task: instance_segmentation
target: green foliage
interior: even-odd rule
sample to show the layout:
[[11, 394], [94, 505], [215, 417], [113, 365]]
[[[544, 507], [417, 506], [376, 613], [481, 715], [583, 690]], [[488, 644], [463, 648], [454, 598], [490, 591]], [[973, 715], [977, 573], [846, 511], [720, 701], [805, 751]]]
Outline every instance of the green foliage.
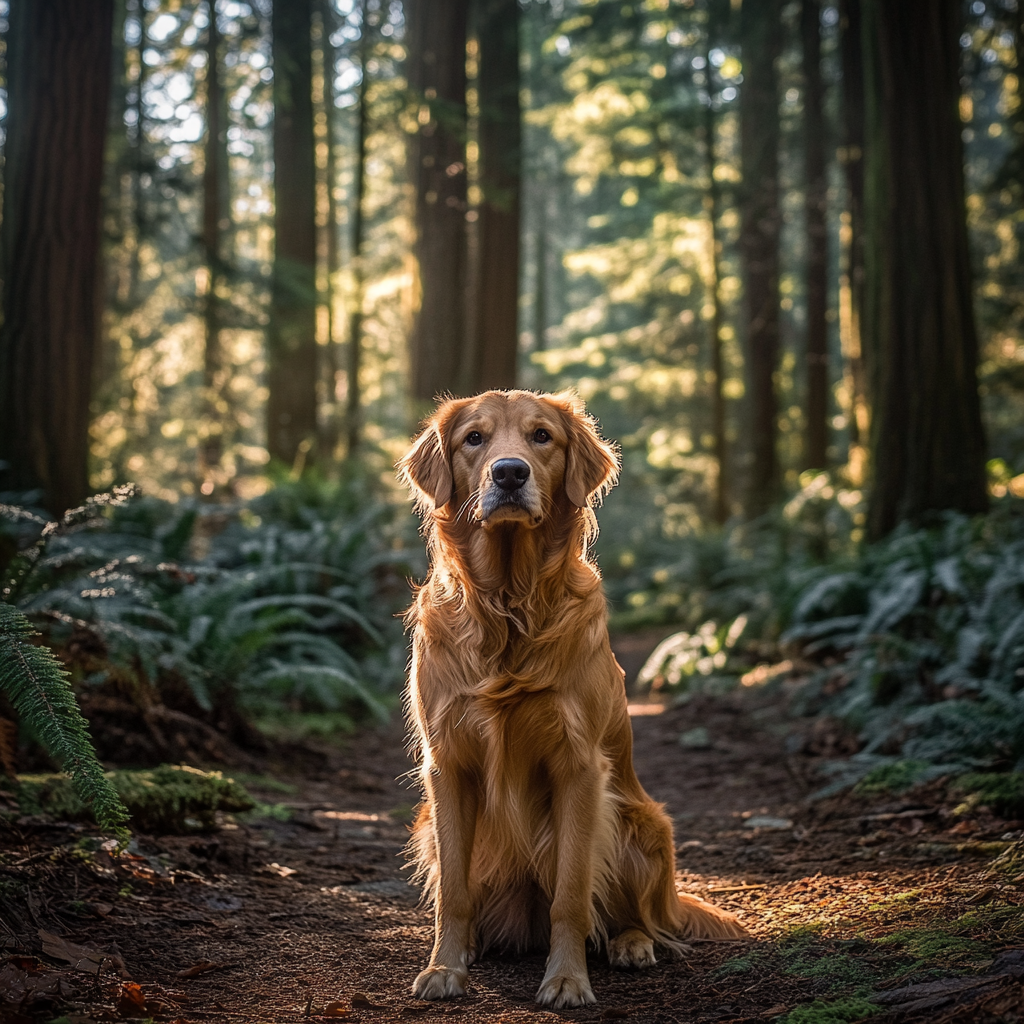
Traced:
[[[94, 500], [88, 515], [41, 526], [36, 543], [23, 547], [12, 563], [7, 595], [30, 617], [47, 625], [52, 640], [58, 644], [75, 630], [92, 632], [105, 646], [107, 662], [144, 686], [185, 684], [201, 709], [234, 704], [251, 715], [328, 711], [356, 720], [386, 713], [381, 696], [400, 679], [405, 658], [400, 628], [390, 615], [407, 596], [402, 534], [390, 525], [392, 510], [357, 483], [330, 485], [314, 482], [283, 485], [245, 505], [204, 507], [118, 493], [106, 501]], [[93, 670], [83, 680], [86, 685], [102, 682], [107, 673]]]
[[776, 640], [790, 621], [807, 583], [820, 577], [825, 566], [846, 567], [856, 559], [862, 496], [860, 491], [843, 487], [826, 473], [809, 472], [802, 476], [800, 488], [787, 503], [754, 522], [695, 530], [673, 540], [658, 534], [623, 544], [620, 533], [598, 541], [598, 551], [613, 610], [613, 626], [620, 629], [678, 621], [694, 634], [710, 620], [718, 630], [744, 617], [743, 641]]
[[856, 794], [866, 796], [873, 796], [888, 793], [901, 793], [911, 788], [926, 775], [929, 766], [925, 761], [901, 760], [879, 765], [866, 774], [853, 789]]
[[981, 767], [1022, 768], [1024, 761], [1024, 517], [1014, 501], [976, 519], [948, 513], [922, 529], [905, 526], [846, 566], [822, 568], [813, 573], [795, 603], [783, 641], [799, 645], [805, 656], [842, 658], [840, 668], [822, 670], [817, 677], [818, 697], [809, 706], [843, 716], [858, 728], [866, 747], [841, 774], [840, 782], [854, 781], [881, 764], [927, 762], [931, 774]]
[[0, 689], [8, 698], [26, 728], [30, 730], [71, 777], [65, 782], [84, 810], [88, 810], [102, 828], [124, 835], [122, 824], [127, 818], [127, 813], [118, 795], [104, 776], [88, 734], [87, 725], [80, 711], [66, 672], [51, 651], [32, 642], [33, 636], [37, 635], [24, 615], [11, 605], [0, 601]]
[[805, 1006], [798, 1007], [780, 1018], [780, 1024], [852, 1024], [878, 1013], [882, 1010], [864, 998], [855, 997], [831, 1001], [819, 999]]
[[955, 780], [951, 787], [953, 791], [972, 795], [978, 798], [978, 802], [989, 806], [995, 813], [1007, 818], [1024, 818], [1024, 773], [1018, 772], [1009, 773], [970, 773]]
[[[257, 806], [242, 786], [218, 771], [208, 772], [186, 766], [162, 765], [154, 769], [142, 771], [122, 770], [107, 773], [106, 778], [127, 809], [132, 825], [141, 831], [153, 834], [171, 834], [207, 830], [215, 826], [217, 812], [248, 812]], [[77, 820], [89, 813], [77, 791], [63, 776], [46, 776], [24, 776], [19, 779], [17, 795], [21, 809], [28, 813], [44, 813], [60, 820]]]

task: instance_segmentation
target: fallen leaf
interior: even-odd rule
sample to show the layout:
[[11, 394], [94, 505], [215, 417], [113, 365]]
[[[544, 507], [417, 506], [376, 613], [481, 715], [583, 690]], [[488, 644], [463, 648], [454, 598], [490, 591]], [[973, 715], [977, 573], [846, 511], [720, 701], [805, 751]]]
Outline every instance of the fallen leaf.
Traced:
[[786, 1012], [790, 1007], [786, 1004], [778, 1004], [763, 1012], [759, 1015], [764, 1018], [781, 1015]]
[[206, 973], [228, 967], [233, 965], [226, 962], [216, 962], [204, 961], [182, 970], [175, 975], [179, 979], [186, 979], [196, 977]]
[[143, 1017], [146, 1007], [146, 999], [139, 984], [132, 982], [121, 984], [118, 997], [117, 1012], [123, 1017]]
[[353, 1009], [386, 1009], [387, 1007], [373, 1003], [365, 993], [359, 992], [353, 994], [351, 1001], [351, 1005]]
[[74, 969], [97, 974], [105, 961], [112, 966], [123, 967], [123, 962], [119, 956], [106, 953], [94, 947], [80, 946], [52, 933], [39, 928], [38, 935], [42, 942], [44, 954], [71, 964]]
[[328, 1003], [321, 1015], [328, 1017], [342, 1017], [347, 1016], [351, 1013], [351, 1009], [345, 1005], [342, 1001], [333, 1001]]
[[262, 870], [267, 873], [273, 874], [283, 878], [288, 877], [297, 873], [297, 869], [281, 865], [275, 862], [265, 866]]

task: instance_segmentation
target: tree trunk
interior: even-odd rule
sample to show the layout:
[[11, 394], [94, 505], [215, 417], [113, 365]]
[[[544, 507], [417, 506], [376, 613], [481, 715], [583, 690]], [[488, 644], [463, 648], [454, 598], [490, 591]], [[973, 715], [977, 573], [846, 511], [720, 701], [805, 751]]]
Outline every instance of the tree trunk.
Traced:
[[715, 145], [717, 129], [713, 99], [710, 53], [718, 25], [713, 3], [708, 3], [705, 43], [705, 73], [708, 79], [708, 101], [704, 111], [705, 163], [708, 185], [705, 203], [709, 220], [711, 251], [709, 260], [710, 276], [706, 286], [712, 301], [712, 315], [709, 327], [712, 381], [712, 429], [717, 467], [713, 513], [715, 522], [723, 524], [729, 519], [728, 473], [721, 331], [724, 317], [720, 289], [720, 261], [722, 245], [718, 227], [721, 208], [721, 189], [715, 177], [716, 155]]
[[100, 322], [99, 240], [103, 167], [111, 73], [113, 0], [22, 0], [12, 5], [8, 38], [9, 106], [2, 230], [3, 298], [4, 320], [0, 333], [0, 456], [8, 465], [0, 474], [3, 489], [24, 490], [42, 487], [49, 510], [57, 515], [80, 502], [89, 491], [87, 466], [90, 395]]
[[521, 144], [519, 85], [519, 0], [479, 0], [477, 15], [479, 46], [479, 135], [481, 203], [479, 209], [479, 258], [475, 304], [473, 363], [470, 372], [472, 390], [515, 387], [517, 370], [520, 220], [520, 168]]
[[778, 182], [779, 117], [775, 63], [781, 47], [779, 0], [765, 0], [757, 3], [744, 3], [741, 9], [741, 41], [744, 75], [740, 99], [742, 185], [740, 249], [744, 280], [746, 329], [748, 466], [745, 511], [748, 519], [764, 513], [779, 494], [779, 467], [776, 450], [777, 410], [773, 379], [779, 350], [779, 239], [781, 223]]
[[972, 514], [986, 510], [985, 447], [976, 375], [978, 348], [972, 303], [959, 104], [959, 36], [962, 29], [959, 0], [906, 0], [896, 5], [883, 0], [863, 0], [866, 96], [865, 264], [866, 278], [865, 327], [873, 411], [871, 428], [874, 481], [868, 516], [870, 536], [881, 537], [903, 520], [915, 521], [931, 510], [953, 509]]
[[208, 0], [210, 22], [207, 35], [206, 100], [207, 129], [204, 151], [202, 241], [208, 276], [204, 307], [205, 349], [204, 371], [206, 435], [202, 447], [202, 494], [211, 495], [217, 485], [223, 448], [224, 417], [228, 410], [224, 400], [225, 370], [220, 341], [222, 323], [221, 294], [225, 290], [227, 268], [224, 249], [224, 237], [230, 227], [230, 212], [227, 141], [227, 105], [220, 74], [220, 35], [217, 24], [216, 0]]
[[547, 283], [548, 265], [548, 240], [546, 218], [546, 193], [540, 204], [538, 223], [536, 231], [536, 248], [535, 255], [536, 273], [533, 314], [534, 324], [534, 349], [539, 352], [546, 350], [548, 318]]
[[326, 284], [323, 298], [327, 312], [327, 343], [325, 347], [325, 369], [327, 398], [330, 415], [322, 426], [321, 448], [334, 459], [339, 439], [339, 418], [336, 403], [339, 373], [338, 347], [336, 337], [336, 319], [334, 315], [335, 291], [340, 266], [338, 228], [338, 210], [335, 192], [337, 181], [337, 164], [334, 128], [337, 111], [335, 104], [334, 81], [336, 57], [331, 38], [336, 26], [332, 0], [319, 0], [322, 31], [321, 43], [323, 58], [323, 102], [327, 145], [325, 174], [327, 206], [326, 243]]
[[368, 89], [368, 59], [370, 48], [369, 3], [363, 0], [359, 52], [361, 78], [358, 93], [358, 120], [356, 142], [351, 253], [352, 263], [353, 294], [349, 327], [347, 370], [347, 394], [346, 419], [347, 456], [351, 459], [359, 452], [361, 433], [361, 395], [360, 380], [364, 285], [365, 276], [363, 263], [366, 144], [368, 127], [367, 93]]
[[419, 129], [409, 145], [410, 176], [415, 185], [417, 237], [414, 250], [418, 265], [420, 304], [410, 338], [411, 387], [414, 398], [427, 402], [444, 392], [466, 393], [470, 383], [461, 371], [465, 332], [466, 235], [467, 187], [465, 147], [466, 133], [466, 83], [465, 58], [468, 0], [410, 0], [406, 6], [409, 23], [409, 83], [419, 102]]
[[829, 380], [828, 375], [827, 278], [827, 237], [826, 224], [827, 190], [820, 32], [820, 0], [802, 0], [801, 25], [804, 86], [805, 206], [807, 258], [806, 269], [806, 428], [804, 454], [804, 468], [822, 469], [827, 466]]
[[851, 448], [862, 452], [867, 441], [868, 413], [862, 339], [864, 280], [864, 73], [862, 55], [861, 0], [840, 0], [840, 51], [842, 70], [843, 161], [847, 183], [849, 223], [845, 265], [845, 285], [849, 294], [849, 308], [844, 340], [850, 396], [849, 429]]
[[273, 4], [272, 24], [274, 72], [275, 249], [271, 320], [268, 341], [268, 448], [271, 456], [300, 469], [314, 443], [317, 428], [316, 261], [316, 180], [312, 91], [311, 0], [290, 0]]

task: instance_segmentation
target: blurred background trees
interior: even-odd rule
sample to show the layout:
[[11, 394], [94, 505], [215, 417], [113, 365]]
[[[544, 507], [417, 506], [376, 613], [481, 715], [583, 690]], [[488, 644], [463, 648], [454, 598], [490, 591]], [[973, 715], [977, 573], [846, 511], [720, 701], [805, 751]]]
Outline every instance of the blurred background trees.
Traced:
[[[752, 553], [758, 524], [774, 532], [771, 566], [794, 556], [792, 528], [809, 563], [856, 557], [862, 543], [951, 510], [971, 514], [1024, 496], [1024, 351], [1022, 26], [1019, 0], [884, 3], [875, 0], [260, 0], [2, 1], [4, 136], [0, 361], [0, 491], [55, 513], [130, 480], [150, 499], [203, 511], [195, 523], [241, 513], [258, 533], [253, 502], [281, 490], [273, 515], [298, 516], [285, 492], [359, 482], [386, 505], [395, 499], [391, 467], [434, 397], [496, 387], [577, 388], [624, 451], [624, 479], [602, 514], [601, 562], [621, 622], [689, 621], [700, 603], [692, 580], [737, 579], [737, 552]], [[193, 548], [210, 558], [209, 538], [189, 519]], [[744, 602], [772, 600], [747, 579]], [[777, 637], [794, 605], [763, 628]]]
[[[898, 18], [863, 0], [746, 4], [722, 0], [648, 0], [644, 3], [465, 0], [329, 0], [274, 5], [268, 0], [122, 0], [75, 7], [80, 26], [56, 3], [10, 12], [5, 158], [4, 487], [44, 486], [52, 509], [129, 478], [162, 495], [249, 496], [266, 487], [268, 465], [333, 474], [355, 460], [383, 470], [433, 397], [497, 386], [578, 387], [625, 446], [633, 536], [763, 514], [797, 486], [802, 470], [830, 470], [856, 489], [871, 480], [870, 530], [876, 537], [932, 508], [983, 509], [989, 458], [1002, 487], [1024, 467], [1017, 401], [1021, 118], [1019, 96], [1020, 13], [1013, 0], [910, 8]], [[82, 230], [46, 259], [47, 217]], [[55, 105], [52, 123], [30, 112], [43, 94]]]

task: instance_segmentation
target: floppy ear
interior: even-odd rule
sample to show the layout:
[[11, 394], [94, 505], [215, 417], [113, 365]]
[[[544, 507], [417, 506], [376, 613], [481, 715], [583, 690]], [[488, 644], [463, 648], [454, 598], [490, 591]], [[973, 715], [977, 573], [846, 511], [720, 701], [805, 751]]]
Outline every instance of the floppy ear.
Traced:
[[568, 443], [566, 455], [565, 488], [568, 497], [578, 508], [586, 508], [601, 500], [617, 479], [620, 463], [615, 447], [600, 438], [595, 420], [585, 412], [582, 402], [574, 395], [560, 395], [555, 399], [566, 419], [568, 428]]
[[454, 488], [452, 470], [445, 448], [439, 424], [436, 417], [420, 435], [410, 450], [398, 465], [400, 479], [410, 486], [419, 505], [428, 508], [440, 509], [452, 499]]

